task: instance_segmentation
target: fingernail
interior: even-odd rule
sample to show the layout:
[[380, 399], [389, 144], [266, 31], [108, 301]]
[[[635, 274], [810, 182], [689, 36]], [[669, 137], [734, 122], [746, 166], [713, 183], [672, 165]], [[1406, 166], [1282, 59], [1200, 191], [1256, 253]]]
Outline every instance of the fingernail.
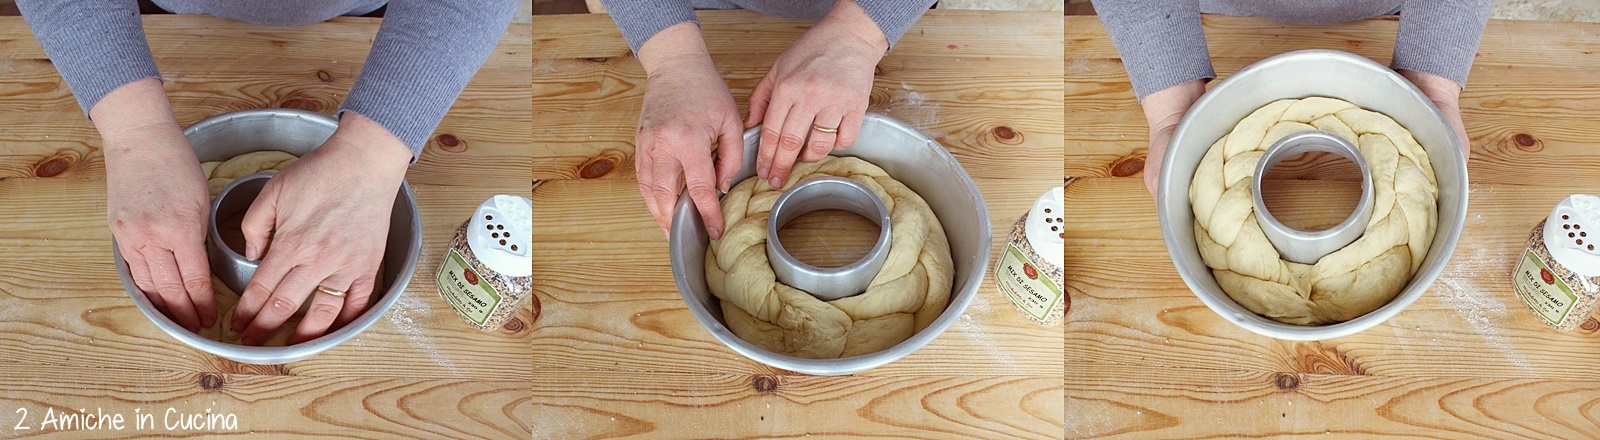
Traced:
[[722, 230], [720, 228], [712, 227], [713, 228], [708, 228], [708, 232], [711, 239], [719, 239], [722, 234]]
[[782, 188], [784, 182], [777, 177], [773, 177], [770, 181], [771, 186], [776, 189], [778, 188]]
[[767, 174], [770, 168], [765, 164], [758, 164], [758, 176], [762, 177], [763, 179], [767, 178]]
[[721, 191], [725, 193], [729, 192], [731, 189], [731, 178], [726, 178], [722, 180], [721, 187]]
[[203, 328], [208, 328], [212, 327], [215, 323], [215, 317], [203, 317], [201, 324]]
[[259, 250], [257, 246], [253, 244], [247, 244], [246, 251], [246, 258], [250, 260], [255, 260], [259, 259]]

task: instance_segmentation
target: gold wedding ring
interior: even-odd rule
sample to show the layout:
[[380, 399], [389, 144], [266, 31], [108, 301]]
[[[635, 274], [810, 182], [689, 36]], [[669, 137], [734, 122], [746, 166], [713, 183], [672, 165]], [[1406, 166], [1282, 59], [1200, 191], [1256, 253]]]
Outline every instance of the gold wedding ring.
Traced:
[[336, 297], [342, 298], [346, 296], [346, 292], [344, 291], [333, 289], [318, 285], [314, 291], [326, 294]]
[[833, 128], [826, 127], [814, 124], [813, 129], [816, 131], [824, 133], [837, 133], [839, 128], [835, 127]]

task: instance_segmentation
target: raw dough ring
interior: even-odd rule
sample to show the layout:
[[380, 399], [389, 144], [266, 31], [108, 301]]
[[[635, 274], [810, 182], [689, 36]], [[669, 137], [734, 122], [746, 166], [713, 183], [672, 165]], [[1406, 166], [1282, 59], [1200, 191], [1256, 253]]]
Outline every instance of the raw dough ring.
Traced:
[[205, 162], [201, 164], [203, 173], [207, 177], [210, 193], [213, 198], [229, 183], [236, 179], [247, 175], [265, 171], [280, 171], [299, 158], [295, 155], [281, 151], [269, 150], [263, 150], [239, 155], [224, 161]]
[[[1275, 101], [1257, 110], [1239, 122], [1231, 132], [1212, 145], [1198, 166], [1189, 193], [1196, 219], [1194, 229], [1200, 253], [1224, 291], [1246, 309], [1279, 322], [1302, 325], [1323, 325], [1351, 320], [1385, 305], [1406, 286], [1426, 255], [1437, 226], [1437, 182], [1427, 154], [1406, 129], [1388, 117], [1338, 99], [1313, 97]], [[1283, 136], [1306, 130], [1325, 130], [1356, 143], [1371, 168], [1374, 210], [1363, 237], [1309, 266], [1283, 260], [1255, 221], [1250, 179], [1263, 152]]]
[[[710, 241], [705, 262], [708, 289], [719, 298], [727, 326], [742, 339], [769, 351], [802, 358], [827, 359], [874, 353], [904, 341], [929, 325], [944, 311], [949, 300], [953, 269], [948, 240], [938, 219], [921, 197], [890, 176], [880, 168], [856, 158], [831, 156], [815, 163], [797, 164], [783, 188], [773, 189], [765, 179], [746, 178], [720, 200], [727, 227], [722, 239]], [[803, 180], [825, 176], [847, 177], [872, 188], [890, 211], [892, 233], [887, 261], [863, 294], [826, 302], [777, 281], [765, 251], [767, 223], [771, 207], [783, 190]]]

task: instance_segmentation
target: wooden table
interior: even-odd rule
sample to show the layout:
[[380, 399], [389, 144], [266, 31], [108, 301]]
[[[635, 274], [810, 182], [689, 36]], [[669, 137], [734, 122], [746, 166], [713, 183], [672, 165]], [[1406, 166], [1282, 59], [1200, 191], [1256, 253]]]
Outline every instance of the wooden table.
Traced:
[[[98, 137], [20, 17], [0, 17], [0, 166], [0, 426], [0, 438], [55, 433], [39, 429], [47, 411], [121, 413], [128, 419], [125, 430], [71, 431], [78, 436], [116, 438], [229, 433], [223, 430], [135, 430], [132, 420], [136, 413], [156, 413], [154, 422], [161, 425], [169, 408], [183, 414], [233, 413], [240, 432], [266, 437], [528, 438], [530, 424], [528, 389], [531, 311], [525, 310], [514, 324], [493, 332], [480, 332], [459, 321], [431, 281], [451, 233], [488, 196], [499, 193], [529, 195], [529, 26], [514, 24], [493, 55], [448, 114], [407, 178], [418, 196], [425, 239], [417, 272], [402, 298], [386, 316], [355, 339], [309, 360], [282, 366], [246, 366], [190, 349], [156, 328], [131, 304], [112, 263], [111, 236], [105, 222], [104, 165]], [[332, 114], [357, 76], [379, 21], [348, 17], [304, 27], [270, 27], [199, 16], [147, 16], [146, 30], [179, 122], [184, 125], [215, 113], [260, 107], [294, 107]], [[25, 431], [16, 430], [21, 409], [26, 409]]]
[[[959, 322], [923, 349], [892, 364], [850, 377], [813, 377], [773, 369], [738, 355], [711, 337], [686, 309], [671, 276], [666, 241], [639, 197], [631, 153], [646, 76], [607, 15], [537, 16], [534, 20], [534, 122], [535, 285], [544, 313], [533, 325], [533, 437], [765, 438], [813, 435], [866, 437], [1057, 438], [1062, 435], [1062, 329], [1037, 326], [1019, 314], [988, 281]], [[879, 65], [871, 106], [913, 124], [947, 146], [974, 178], [988, 203], [997, 250], [1012, 224], [1041, 192], [1062, 183], [1056, 159], [1062, 152], [1060, 14], [933, 11], [923, 18]], [[708, 47], [742, 108], [750, 90], [782, 50], [809, 26], [807, 22], [772, 18], [745, 11], [700, 13]]]
[[[1082, 177], [1067, 189], [1069, 235], [1066, 283], [1073, 305], [1065, 329], [1067, 437], [1186, 438], [1332, 434], [1419, 438], [1593, 438], [1600, 433], [1600, 321], [1591, 320], [1581, 330], [1565, 333], [1546, 328], [1510, 289], [1509, 274], [1531, 228], [1568, 194], [1600, 192], [1600, 92], [1600, 24], [1491, 21], [1461, 103], [1472, 146], [1470, 207], [1462, 240], [1444, 273], [1418, 302], [1382, 325], [1352, 336], [1319, 342], [1280, 341], [1250, 333], [1226, 322], [1199, 302], [1176, 274], [1161, 238], [1153, 204], [1139, 177], [1148, 143], [1145, 124], [1114, 47], [1095, 17], [1069, 17], [1066, 26], [1066, 174]], [[1263, 19], [1207, 16], [1205, 22], [1211, 56], [1222, 77], [1262, 58], [1295, 49], [1326, 48], [1350, 51], [1384, 63], [1390, 61], [1397, 20], [1377, 19], [1335, 26], [1288, 25]], [[1330, 177], [1325, 169], [1307, 167], [1297, 170], [1305, 180]]]

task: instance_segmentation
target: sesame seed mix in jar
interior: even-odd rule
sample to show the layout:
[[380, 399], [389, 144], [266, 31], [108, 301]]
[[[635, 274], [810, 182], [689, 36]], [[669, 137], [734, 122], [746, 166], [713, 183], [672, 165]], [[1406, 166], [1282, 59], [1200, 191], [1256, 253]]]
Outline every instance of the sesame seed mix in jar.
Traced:
[[532, 299], [531, 288], [531, 200], [513, 195], [496, 195], [483, 202], [469, 219], [458, 228], [450, 242], [450, 247], [441, 264], [437, 279], [440, 294], [447, 300], [462, 319], [481, 330], [492, 331], [509, 321], [523, 305]]
[[1546, 323], [1560, 330], [1571, 330], [1581, 325], [1600, 304], [1600, 240], [1600, 236], [1590, 232], [1600, 232], [1600, 198], [1592, 195], [1573, 195], [1562, 201], [1530, 234], [1527, 247], [1515, 267], [1512, 282], [1515, 291], [1534, 313]]
[[1061, 287], [1063, 280], [1064, 245], [1063, 204], [1064, 187], [1057, 187], [1040, 196], [1026, 215], [1017, 221], [1008, 237], [1008, 243], [1001, 251], [994, 270], [997, 287], [1022, 314], [1038, 324], [1052, 326], [1061, 324], [1069, 301]]

